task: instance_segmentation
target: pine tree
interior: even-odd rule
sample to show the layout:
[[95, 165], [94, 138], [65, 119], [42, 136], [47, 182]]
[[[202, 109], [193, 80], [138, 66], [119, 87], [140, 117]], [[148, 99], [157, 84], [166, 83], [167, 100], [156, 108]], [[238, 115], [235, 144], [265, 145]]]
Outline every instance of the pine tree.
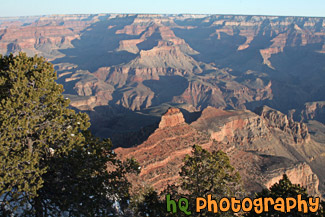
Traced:
[[236, 188], [238, 185], [240, 178], [239, 174], [235, 170], [231, 165], [228, 157], [225, 152], [219, 151], [213, 152], [211, 153], [205, 150], [201, 146], [195, 145], [192, 151], [192, 155], [187, 155], [184, 160], [184, 164], [181, 170], [180, 174], [182, 182], [182, 186], [181, 186], [183, 190], [191, 192], [191, 196], [198, 197], [208, 194], [212, 194], [217, 199], [224, 197], [229, 197], [235, 194], [237, 189]]
[[[130, 172], [138, 172], [139, 164], [131, 159], [124, 162], [119, 161], [116, 155], [112, 150], [112, 142], [108, 139], [100, 140], [92, 135], [89, 131], [85, 131], [84, 134], [86, 141], [86, 145], [77, 147], [66, 155], [50, 158], [48, 164], [53, 166], [48, 169], [45, 175], [43, 175], [44, 183], [43, 187], [38, 191], [38, 195], [33, 201], [42, 201], [42, 204], [39, 216], [47, 216], [50, 210], [52, 215], [58, 216], [64, 213], [68, 213], [72, 216], [107, 216], [112, 214], [116, 215], [123, 214], [123, 212], [128, 206], [128, 202], [130, 199], [129, 190], [131, 186], [125, 175]], [[112, 206], [118, 204], [118, 208]]]
[[[15, 213], [37, 216], [60, 215], [65, 212], [73, 216], [104, 216], [111, 211], [112, 203], [116, 202], [121, 207], [128, 197], [129, 182], [125, 179], [125, 174], [137, 168], [137, 164], [133, 161], [123, 163], [116, 159], [116, 155], [111, 151], [111, 144], [109, 140], [100, 141], [92, 136], [87, 130], [90, 125], [88, 115], [81, 113], [77, 114], [68, 107], [70, 101], [62, 96], [63, 86], [56, 83], [56, 74], [51, 64], [41, 57], [28, 57], [23, 52], [17, 56], [0, 56], [0, 214], [4, 215]], [[110, 165], [111, 170], [107, 171], [107, 165]]]
[[[206, 197], [207, 195], [211, 195], [213, 199], [217, 201], [224, 197], [241, 196], [242, 193], [239, 173], [235, 171], [234, 167], [230, 163], [228, 156], [224, 152], [220, 151], [209, 152], [198, 145], [193, 145], [192, 154], [188, 155], [184, 158], [184, 164], [181, 169], [180, 176], [181, 178], [179, 186], [170, 186], [163, 194], [172, 194], [172, 198], [178, 199], [182, 197], [188, 198], [191, 212], [192, 212], [192, 216], [234, 216], [230, 213], [218, 213], [208, 212], [208, 210], [203, 210], [199, 213], [195, 213], [195, 205], [196, 203], [195, 198], [200, 197]], [[184, 215], [181, 212], [180, 215]]]
[[133, 216], [144, 217], [150, 216], [151, 217], [163, 217], [167, 216], [166, 210], [164, 205], [162, 201], [160, 199], [158, 194], [153, 188], [149, 187], [143, 189], [143, 190], [133, 197], [131, 205], [133, 209]]
[[[277, 183], [276, 183], [269, 188], [271, 189], [264, 189], [260, 192], [256, 194], [254, 198], [271, 198], [275, 201], [278, 198], [286, 198], [290, 197], [293, 198], [297, 198], [298, 195], [301, 195], [302, 199], [308, 201], [309, 196], [306, 189], [297, 184], [294, 184], [291, 182], [286, 174], [284, 174], [282, 179]], [[320, 210], [316, 213], [312, 213], [304, 214], [300, 212], [298, 212], [297, 208], [293, 210], [292, 209], [290, 213], [285, 213], [278, 211], [274, 210], [271, 206], [269, 212], [265, 212], [258, 214], [256, 214], [253, 209], [250, 213], [245, 214], [248, 217], [259, 216], [263, 217], [264, 216], [281, 217], [292, 216], [302, 217], [307, 216], [313, 217], [314, 216], [324, 216], [324, 211], [322, 207], [320, 205]]]

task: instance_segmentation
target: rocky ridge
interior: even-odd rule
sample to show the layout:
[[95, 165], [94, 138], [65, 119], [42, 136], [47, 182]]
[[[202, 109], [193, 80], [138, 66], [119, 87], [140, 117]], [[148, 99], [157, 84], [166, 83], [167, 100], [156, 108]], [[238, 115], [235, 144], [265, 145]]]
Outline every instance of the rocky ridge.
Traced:
[[[198, 144], [209, 150], [224, 150], [229, 156], [232, 163], [241, 175], [247, 190], [252, 191], [259, 190], [263, 187], [269, 187], [281, 178], [285, 172], [293, 182], [305, 186], [311, 194], [319, 195], [319, 182], [318, 174], [324, 174], [323, 170], [315, 159], [325, 155], [325, 146], [318, 143], [309, 138], [298, 140], [294, 138], [306, 138], [304, 132], [298, 130], [293, 132], [277, 126], [277, 122], [286, 123], [286, 116], [267, 107], [261, 109], [263, 113], [259, 115], [246, 110], [234, 111], [228, 111], [207, 107], [198, 119], [190, 124], [186, 123], [180, 110], [175, 108], [170, 108], [162, 117], [158, 128], [150, 135], [146, 141], [137, 147], [129, 148], [119, 148], [115, 150], [122, 158], [135, 157], [142, 167], [140, 179], [135, 181], [139, 184], [151, 185], [160, 191], [168, 184], [175, 183], [179, 177], [178, 173], [185, 155], [190, 153], [193, 145]], [[282, 116], [276, 119], [270, 118], [272, 111]]]
[[[142, 138], [127, 146], [141, 145], [130, 149], [117, 149], [125, 156], [132, 156], [135, 151], [144, 169], [140, 176], [159, 190], [167, 183], [176, 179], [182, 156], [190, 152], [192, 144], [199, 144], [210, 150], [221, 149], [228, 153], [237, 169], [241, 172], [247, 188], [251, 190], [270, 185], [285, 172], [296, 181], [307, 186], [310, 192], [317, 193], [317, 176], [320, 180], [320, 190], [324, 189], [324, 125], [318, 122], [324, 123], [324, 58], [325, 22], [324, 18], [261, 16], [205, 15], [160, 15], [96, 14], [94, 15], [63, 15], [13, 18], [0, 18], [0, 54], [6, 54], [24, 51], [30, 55], [39, 54], [52, 61], [58, 73], [58, 82], [64, 85], [66, 98], [70, 98], [72, 107], [86, 112], [91, 116], [92, 130], [97, 136], [127, 139], [126, 134], [134, 134], [139, 128], [151, 135], [145, 142]], [[147, 126], [154, 126], [156, 119], [170, 106], [179, 108], [166, 113], [158, 128], [143, 130]], [[199, 118], [190, 123], [178, 111], [188, 114], [192, 112], [202, 113]], [[255, 110], [260, 105], [267, 105], [275, 109], [265, 107]]]
[[[66, 94], [73, 95], [73, 105], [81, 110], [93, 110], [96, 106], [111, 105], [120, 105], [128, 109], [139, 111], [167, 103], [180, 105], [190, 111], [198, 111], [210, 106], [226, 109], [252, 109], [259, 105], [269, 105], [285, 113], [292, 108], [297, 109], [306, 103], [323, 100], [320, 96], [323, 91], [323, 70], [325, 27], [323, 18], [261, 16], [197, 15], [157, 15], [96, 14], [92, 15], [62, 15], [35, 17], [5, 18], [0, 19], [0, 53], [5, 54], [25, 51], [30, 55], [39, 54], [53, 61], [60, 77], [60, 82], [65, 85]], [[168, 79], [174, 80], [178, 89], [165, 86]], [[85, 96], [89, 97], [93, 100], [85, 100]], [[304, 72], [309, 70], [309, 76]]]

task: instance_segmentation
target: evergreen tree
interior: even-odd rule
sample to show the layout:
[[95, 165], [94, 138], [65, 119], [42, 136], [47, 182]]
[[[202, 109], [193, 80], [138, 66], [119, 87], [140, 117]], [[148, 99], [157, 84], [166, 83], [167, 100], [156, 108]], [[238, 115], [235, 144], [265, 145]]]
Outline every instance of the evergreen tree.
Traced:
[[143, 191], [133, 197], [132, 203], [131, 205], [133, 209], [133, 216], [144, 217], [150, 216], [151, 217], [163, 217], [167, 216], [166, 209], [163, 203], [160, 199], [158, 193], [152, 188], [144, 188]]
[[[269, 188], [271, 189], [264, 189], [260, 192], [255, 194], [255, 198], [271, 198], [275, 201], [278, 198], [286, 198], [290, 197], [293, 198], [297, 198], [298, 195], [301, 195], [302, 199], [308, 201], [309, 196], [308, 195], [306, 189], [296, 184], [292, 184], [292, 183], [289, 179], [286, 174], [284, 174], [282, 179], [277, 183], [276, 183]], [[298, 217], [309, 216], [313, 217], [314, 216], [324, 216], [324, 211], [321, 205], [319, 211], [316, 213], [310, 213], [304, 214], [298, 211], [297, 207], [293, 210], [290, 211], [290, 213], [285, 213], [278, 211], [274, 210], [274, 209], [271, 205], [270, 208], [269, 212], [264, 212], [260, 214], [258, 214], [253, 210], [249, 213], [246, 214], [247, 217], [259, 216], [263, 217], [264, 216], [281, 217], [294, 216]]]
[[[43, 175], [44, 183], [43, 187], [38, 191], [38, 195], [33, 201], [42, 201], [42, 204], [39, 216], [47, 216], [50, 210], [55, 217], [63, 214], [61, 213], [68, 213], [72, 216], [107, 216], [111, 214], [118, 215], [122, 215], [124, 211], [128, 206], [128, 201], [130, 200], [129, 189], [131, 186], [125, 175], [130, 172], [138, 172], [139, 165], [132, 159], [122, 162], [116, 158], [116, 154], [111, 150], [112, 144], [109, 139], [100, 140], [92, 136], [89, 131], [85, 131], [84, 134], [86, 141], [84, 146], [77, 147], [66, 155], [50, 158], [47, 165], [54, 165], [48, 169], [45, 175]], [[113, 207], [114, 203], [117, 206]]]
[[[194, 145], [192, 151], [192, 155], [187, 155], [184, 159], [184, 164], [181, 169], [180, 173], [181, 179], [179, 186], [171, 186], [163, 193], [165, 194], [170, 193], [172, 198], [178, 199], [182, 197], [188, 198], [191, 212], [192, 212], [192, 216], [234, 216], [230, 213], [219, 213], [208, 212], [208, 210], [203, 210], [199, 213], [195, 213], [195, 205], [196, 203], [195, 198], [200, 197], [206, 198], [210, 194], [214, 200], [219, 201], [220, 199], [225, 197], [240, 196], [242, 193], [240, 181], [240, 176], [231, 165], [228, 156], [223, 151], [215, 151], [211, 153], [205, 150], [201, 147], [197, 145]], [[184, 215], [181, 212], [180, 215]]]
[[190, 192], [191, 196], [198, 197], [209, 194], [211, 194], [217, 199], [224, 197], [229, 197], [234, 195], [237, 193], [240, 176], [231, 165], [228, 157], [225, 152], [220, 151], [216, 151], [211, 153], [205, 150], [201, 146], [195, 145], [192, 151], [192, 155], [187, 155], [184, 160], [184, 164], [182, 168], [180, 173], [182, 185], [181, 186], [184, 191]]
[[[23, 52], [18, 55], [0, 56], [0, 214], [5, 215], [12, 213], [21, 215], [42, 216], [69, 214], [73, 216], [105, 216], [109, 213], [113, 212], [111, 207], [113, 203], [122, 209], [123, 204], [128, 198], [128, 189], [130, 185], [125, 177], [126, 173], [137, 169], [137, 164], [131, 160], [126, 163], [119, 162], [111, 149], [111, 144], [109, 140], [100, 141], [92, 136], [87, 130], [90, 125], [88, 115], [81, 113], [76, 114], [73, 110], [68, 108], [69, 100], [62, 97], [63, 87], [55, 82], [56, 76], [52, 65], [43, 58], [39, 57], [28, 57]], [[107, 172], [107, 165], [112, 169]]]

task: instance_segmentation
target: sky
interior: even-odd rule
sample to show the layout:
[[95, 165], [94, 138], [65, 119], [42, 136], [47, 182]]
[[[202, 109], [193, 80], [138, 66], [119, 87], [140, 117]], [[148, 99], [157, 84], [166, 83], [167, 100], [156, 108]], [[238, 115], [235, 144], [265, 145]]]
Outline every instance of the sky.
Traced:
[[141, 13], [176, 14], [233, 14], [256, 15], [300, 16], [308, 16], [325, 17], [325, 0], [114, 0], [28, 0], [0, 0], [0, 17], [21, 16], [40, 15], [63, 14], [84, 14], [107, 13]]

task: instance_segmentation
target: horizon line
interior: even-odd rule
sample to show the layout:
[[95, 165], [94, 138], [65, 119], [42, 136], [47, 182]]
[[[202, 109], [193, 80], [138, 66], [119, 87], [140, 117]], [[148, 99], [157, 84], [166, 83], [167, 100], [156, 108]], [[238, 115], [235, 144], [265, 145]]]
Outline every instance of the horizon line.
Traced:
[[223, 16], [257, 16], [264, 17], [262, 16], [269, 17], [286, 17], [307, 18], [325, 18], [325, 16], [314, 16], [294, 15], [273, 15], [253, 14], [228, 14], [208, 13], [114, 13], [109, 13], [105, 12], [107, 13], [75, 13], [57, 14], [53, 14], [33, 15], [21, 15], [15, 16], [0, 16], [0, 19], [4, 19], [9, 18], [7, 19], [20, 18], [25, 18], [32, 17], [36, 18], [43, 17], [60, 16], [71, 15], [101, 15], [99, 14], [108, 15], [158, 15], [167, 16], [174, 15], [172, 16], [189, 15], [201, 15], [212, 16], [216, 15]]

